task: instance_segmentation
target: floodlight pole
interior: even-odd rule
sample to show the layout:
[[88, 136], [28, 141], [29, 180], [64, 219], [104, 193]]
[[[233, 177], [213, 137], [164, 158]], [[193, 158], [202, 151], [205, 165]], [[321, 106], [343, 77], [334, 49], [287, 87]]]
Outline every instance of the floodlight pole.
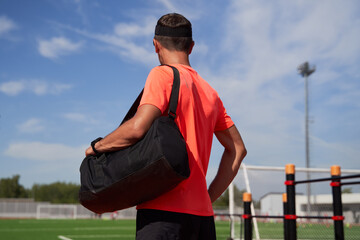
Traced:
[[[305, 83], [305, 143], [306, 163], [306, 168], [310, 168], [310, 164], [309, 143], [309, 118], [308, 114], [309, 110], [308, 104], [309, 106], [308, 93], [308, 78], [316, 69], [314, 65], [312, 68], [309, 68], [309, 62], [305, 62], [299, 66], [298, 69], [298, 73], [304, 77]], [[310, 204], [311, 188], [310, 183], [307, 183], [307, 214], [309, 217], [310, 213]], [[307, 180], [311, 179], [310, 178], [310, 172], [307, 172]]]
[[[310, 163], [309, 144], [309, 119], [308, 114], [309, 110], [308, 105], [309, 101], [308, 100], [308, 75], [306, 74], [304, 78], [305, 82], [305, 137], [306, 151], [306, 168], [310, 168]], [[310, 216], [310, 201], [311, 191], [311, 187], [310, 183], [307, 183], [307, 215]], [[310, 173], [308, 172], [307, 172], [307, 178], [309, 181], [310, 177]]]

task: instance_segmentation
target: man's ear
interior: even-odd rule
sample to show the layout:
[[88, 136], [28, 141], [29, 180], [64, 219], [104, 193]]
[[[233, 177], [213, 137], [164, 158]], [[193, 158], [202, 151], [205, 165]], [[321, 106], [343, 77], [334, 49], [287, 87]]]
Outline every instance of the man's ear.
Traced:
[[192, 51], [195, 44], [194, 40], [191, 44], [191, 45], [189, 49], [188, 55], [190, 55]]
[[155, 39], [153, 39], [153, 44], [155, 48], [155, 52], [158, 53], [159, 53], [159, 49], [161, 48], [161, 44]]

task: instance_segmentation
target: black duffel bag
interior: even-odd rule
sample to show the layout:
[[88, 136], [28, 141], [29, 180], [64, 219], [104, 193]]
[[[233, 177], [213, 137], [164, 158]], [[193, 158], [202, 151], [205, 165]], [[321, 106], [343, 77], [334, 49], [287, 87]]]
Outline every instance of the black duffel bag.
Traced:
[[[163, 116], [156, 119], [144, 137], [135, 144], [125, 149], [109, 153], [103, 153], [97, 156], [87, 156], [83, 161], [80, 167], [81, 181], [81, 187], [79, 193], [79, 199], [81, 204], [88, 209], [99, 214], [106, 212], [110, 212], [127, 208], [134, 206], [146, 201], [151, 200], [172, 189], [185, 179], [189, 177], [190, 173], [186, 144], [174, 120], [176, 116], [176, 111], [180, 85], [180, 79], [178, 70], [171, 66], [173, 70], [174, 78], [169, 104], [169, 112], [168, 116]], [[123, 122], [133, 116], [141, 99], [141, 93], [126, 116]]]

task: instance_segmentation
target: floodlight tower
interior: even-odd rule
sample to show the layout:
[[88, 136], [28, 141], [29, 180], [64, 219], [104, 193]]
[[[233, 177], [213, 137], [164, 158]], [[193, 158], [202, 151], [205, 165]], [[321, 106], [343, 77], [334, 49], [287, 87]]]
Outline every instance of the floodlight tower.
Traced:
[[[316, 68], [315, 65], [311, 67], [310, 67], [308, 62], [305, 62], [298, 66], [298, 73], [304, 77], [305, 83], [305, 142], [306, 162], [306, 168], [310, 168], [309, 143], [309, 131], [308, 102], [308, 78], [311, 74], [315, 72]], [[310, 200], [311, 192], [310, 183], [307, 183], [307, 214], [310, 215]], [[311, 172], [307, 171], [307, 178], [309, 181], [310, 177], [310, 173]]]

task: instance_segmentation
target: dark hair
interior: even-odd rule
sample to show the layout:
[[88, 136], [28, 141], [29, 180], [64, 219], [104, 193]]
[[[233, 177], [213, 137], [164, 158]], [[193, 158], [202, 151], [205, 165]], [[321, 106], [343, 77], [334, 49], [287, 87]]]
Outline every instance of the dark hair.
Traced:
[[[193, 41], [192, 37], [173, 37], [158, 35], [155, 34], [154, 39], [155, 39], [160, 42], [161, 45], [170, 50], [183, 51], [188, 52], [190, 49], [191, 45]], [[163, 16], [158, 20], [157, 25], [158, 26], [170, 28], [175, 30], [176, 29], [187, 29], [191, 34], [192, 25], [191, 27], [191, 22], [183, 16], [179, 14], [175, 13], [171, 13]]]

